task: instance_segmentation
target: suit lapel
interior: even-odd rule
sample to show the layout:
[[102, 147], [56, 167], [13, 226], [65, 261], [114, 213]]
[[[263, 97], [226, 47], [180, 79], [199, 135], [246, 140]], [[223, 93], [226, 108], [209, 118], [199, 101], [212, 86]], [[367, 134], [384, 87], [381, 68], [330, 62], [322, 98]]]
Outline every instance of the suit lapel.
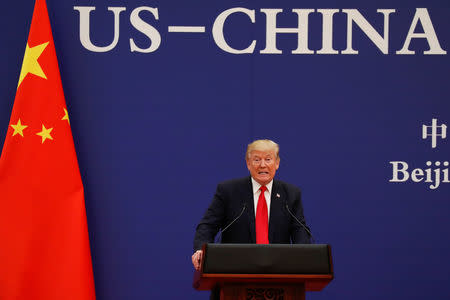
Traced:
[[269, 243], [272, 243], [273, 239], [273, 236], [275, 231], [277, 219], [276, 214], [282, 210], [282, 195], [281, 195], [278, 182], [274, 180], [273, 182], [271, 195], [270, 206], [269, 227]]
[[245, 202], [247, 205], [247, 214], [249, 222], [249, 226], [250, 236], [252, 240], [251, 243], [255, 243], [256, 241], [255, 220], [255, 209], [254, 204], [253, 189], [251, 179], [251, 177], [249, 177], [245, 187]]

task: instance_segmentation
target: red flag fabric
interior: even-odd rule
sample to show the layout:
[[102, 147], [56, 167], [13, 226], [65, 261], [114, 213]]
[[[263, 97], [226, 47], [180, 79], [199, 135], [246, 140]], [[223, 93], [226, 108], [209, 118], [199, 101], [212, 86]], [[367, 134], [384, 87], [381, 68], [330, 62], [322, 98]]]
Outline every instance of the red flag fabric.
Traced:
[[0, 160], [0, 299], [5, 300], [95, 299], [95, 293], [85, 208], [83, 187], [78, 166], [56, 55], [48, 14], [45, 0], [36, 0], [31, 26], [11, 117]]

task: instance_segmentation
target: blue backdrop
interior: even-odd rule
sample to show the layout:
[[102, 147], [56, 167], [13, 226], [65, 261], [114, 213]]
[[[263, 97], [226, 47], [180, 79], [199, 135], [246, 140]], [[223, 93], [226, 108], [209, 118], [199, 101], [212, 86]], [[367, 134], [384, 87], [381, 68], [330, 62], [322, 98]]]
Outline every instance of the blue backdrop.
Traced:
[[[244, 159], [245, 146], [255, 138], [270, 138], [281, 144], [281, 165], [276, 177], [301, 187], [306, 218], [318, 242], [332, 244], [336, 278], [323, 292], [307, 294], [309, 299], [450, 299], [449, 279], [450, 275], [450, 185], [448, 181], [449, 139], [440, 135], [450, 123], [449, 51], [450, 47], [450, 1], [397, 0], [372, 2], [350, 1], [209, 1], [77, 0], [65, 1], [47, 0], [59, 64], [84, 186], [96, 288], [97, 299], [207, 299], [208, 293], [192, 290], [192, 241], [196, 224], [208, 206], [218, 181], [247, 175]], [[0, 139], [3, 144], [14, 99], [34, 4], [33, 0], [10, 2], [0, 11], [0, 31], [2, 39], [0, 50]], [[265, 53], [268, 19], [275, 9], [284, 9], [277, 16], [277, 27], [297, 27], [299, 18], [304, 23], [306, 12], [291, 9], [312, 9], [300, 38], [307, 41], [312, 54], [292, 54], [298, 46], [297, 34], [278, 33], [275, 46], [282, 54]], [[112, 45], [108, 51], [96, 52], [82, 44], [82, 14], [87, 15], [90, 6], [89, 42], [98, 48]], [[213, 35], [214, 27], [231, 49], [244, 50], [255, 41], [254, 48], [243, 54], [230, 53]], [[169, 26], [204, 26], [204, 33], [169, 32]], [[218, 16], [236, 7], [246, 8], [227, 16], [222, 30]], [[318, 54], [329, 40], [337, 54]], [[155, 50], [147, 54], [143, 50], [131, 51], [130, 40], [138, 48]], [[436, 145], [433, 149], [433, 127], [428, 127], [435, 118]], [[405, 46], [415, 54], [397, 54]], [[331, 9], [335, 9], [331, 26], [324, 20], [330, 20]], [[114, 8], [118, 16], [118, 26], [114, 27]], [[353, 42], [348, 46], [350, 30]], [[116, 32], [117, 44], [112, 43]]]

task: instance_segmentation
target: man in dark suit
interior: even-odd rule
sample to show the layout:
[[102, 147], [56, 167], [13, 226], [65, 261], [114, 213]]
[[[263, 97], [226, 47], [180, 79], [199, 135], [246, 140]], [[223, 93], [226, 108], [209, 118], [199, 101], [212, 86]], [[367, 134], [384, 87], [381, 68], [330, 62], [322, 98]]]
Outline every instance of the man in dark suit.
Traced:
[[300, 190], [296, 187], [287, 183], [273, 179], [280, 165], [279, 146], [275, 142], [268, 140], [258, 140], [248, 145], [246, 156], [246, 164], [251, 176], [249, 177], [227, 181], [219, 184], [212, 202], [197, 227], [194, 242], [194, 253], [191, 258], [195, 269], [199, 270], [201, 258], [203, 254], [201, 248], [204, 243], [214, 242], [215, 235], [222, 229], [222, 243], [256, 243], [260, 244], [275, 243], [287, 244], [292, 243], [310, 243], [310, 235], [300, 223], [304, 221]]

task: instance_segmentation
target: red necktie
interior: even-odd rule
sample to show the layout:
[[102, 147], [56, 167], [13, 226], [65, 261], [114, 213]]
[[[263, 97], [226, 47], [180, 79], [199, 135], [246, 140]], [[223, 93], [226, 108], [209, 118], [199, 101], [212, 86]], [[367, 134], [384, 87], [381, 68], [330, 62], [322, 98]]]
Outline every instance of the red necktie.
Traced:
[[261, 186], [260, 189], [261, 193], [260, 193], [257, 205], [256, 218], [256, 243], [259, 244], [267, 244], [269, 243], [268, 238], [268, 210], [266, 200], [264, 194], [264, 192], [268, 189], [264, 186]]

